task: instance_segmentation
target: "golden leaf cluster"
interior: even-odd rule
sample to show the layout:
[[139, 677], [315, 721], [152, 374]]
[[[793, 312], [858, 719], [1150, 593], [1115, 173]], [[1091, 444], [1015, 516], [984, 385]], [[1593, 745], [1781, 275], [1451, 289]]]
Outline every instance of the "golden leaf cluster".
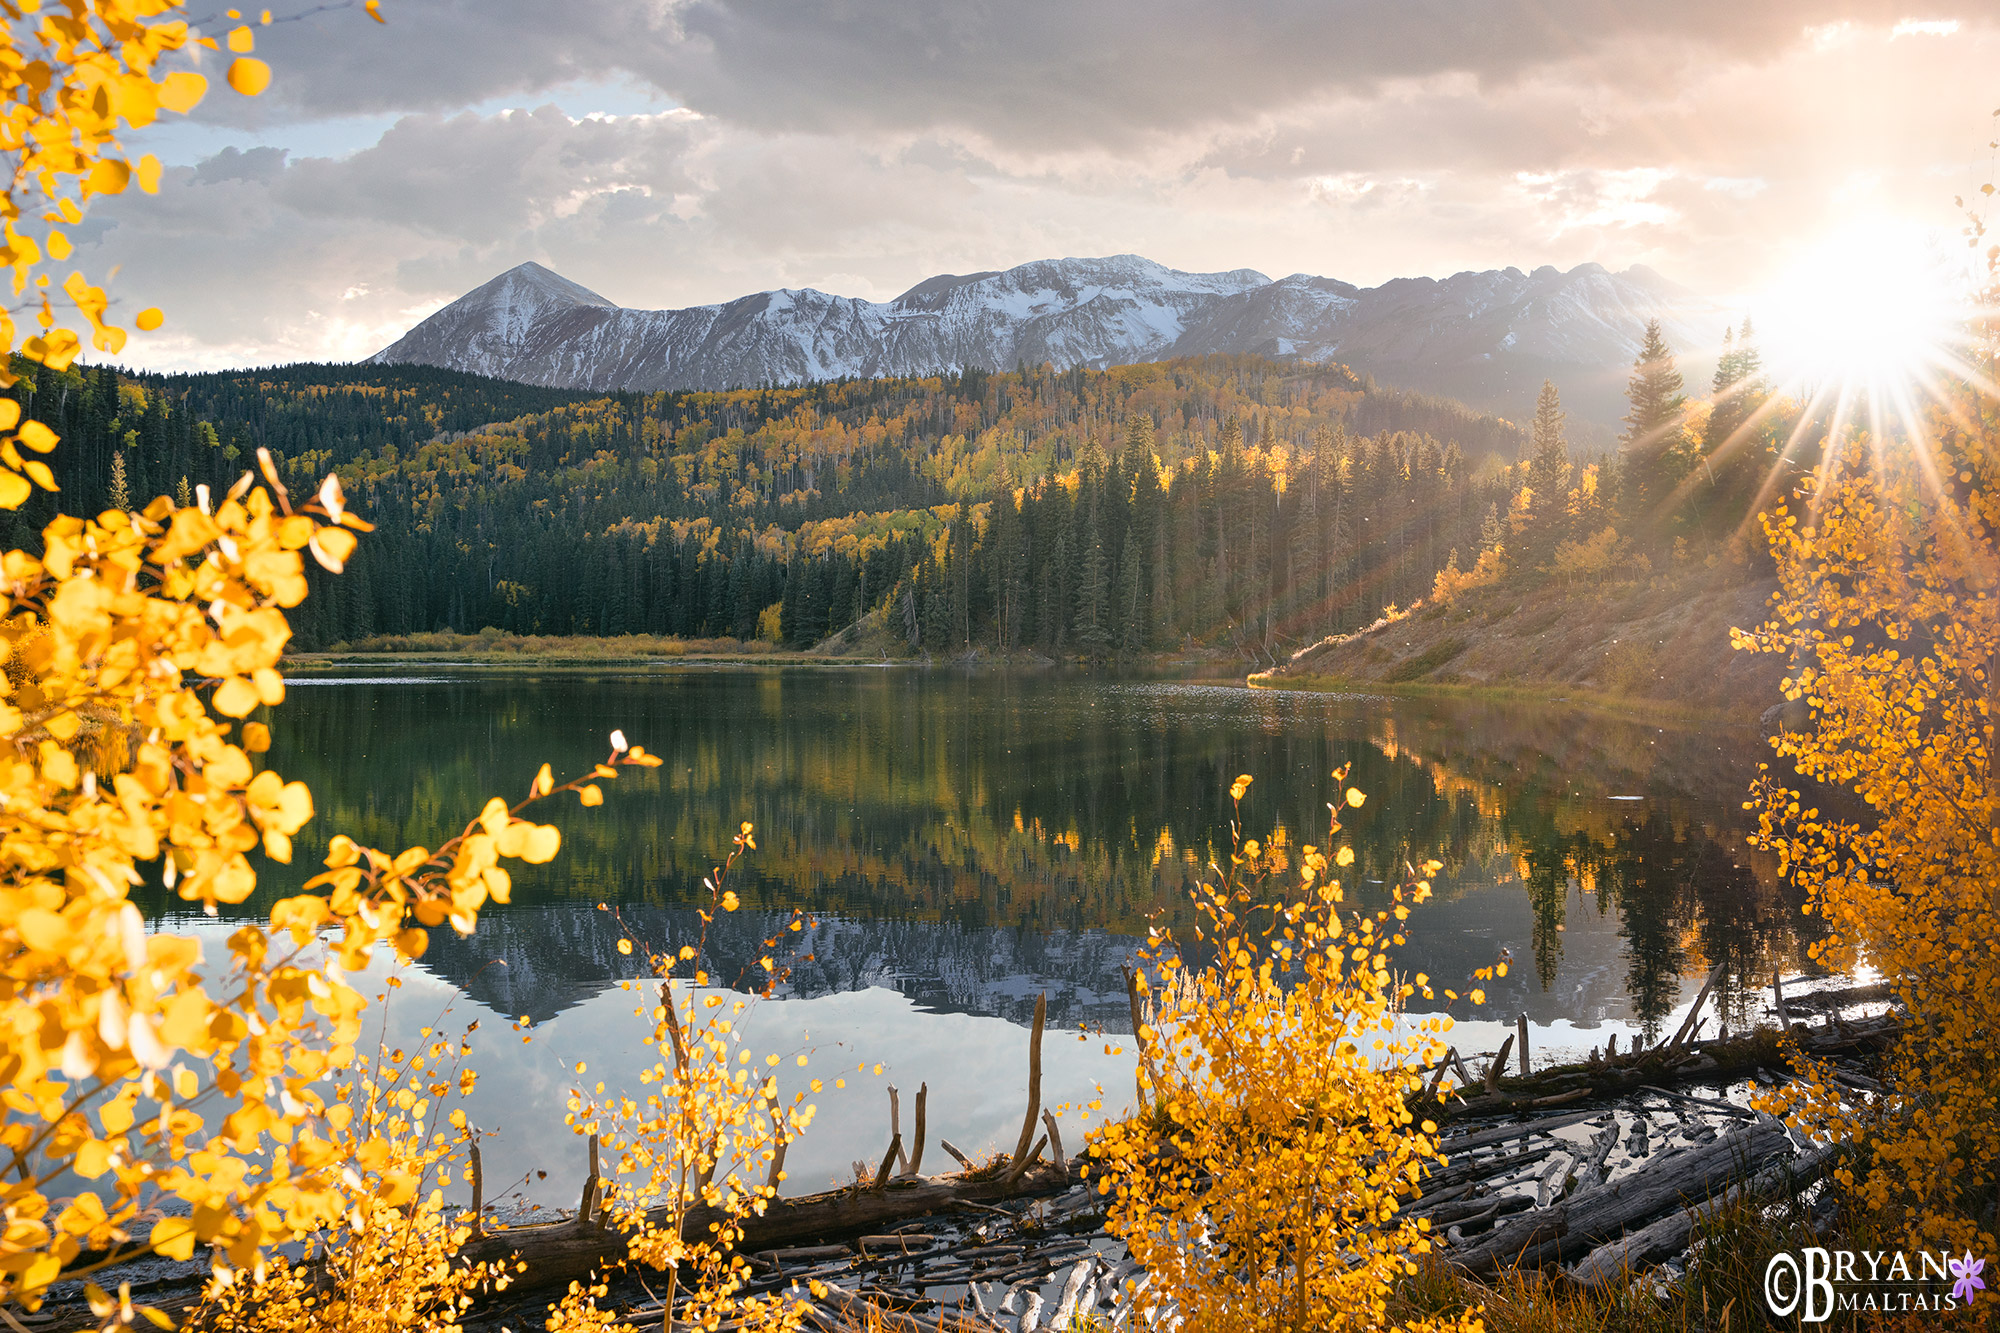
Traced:
[[2000, 1242], [2000, 958], [1989, 945], [2000, 929], [2000, 407], [1990, 393], [1997, 361], [1990, 343], [1907, 440], [1834, 439], [1829, 464], [1798, 500], [1763, 517], [1780, 578], [1770, 619], [1754, 632], [1737, 632], [1737, 647], [1787, 655], [1786, 695], [1811, 706], [1810, 724], [1774, 738], [1775, 754], [1807, 782], [1795, 787], [1767, 769], [1746, 805], [1759, 819], [1753, 843], [1773, 851], [1825, 928], [1814, 954], [1835, 967], [1866, 963], [1882, 973], [1908, 1023], [1887, 1061], [1880, 1094], [1859, 1094], [1812, 1061], [1798, 1060], [1804, 1080], [1765, 1102], [1820, 1139], [1857, 1146], [1839, 1179], [1891, 1244], [1987, 1254]]
[[[647, 954], [659, 983], [658, 1004], [639, 1012], [654, 1023], [646, 1042], [661, 1054], [639, 1077], [645, 1096], [607, 1096], [604, 1083], [571, 1092], [569, 1121], [579, 1133], [598, 1135], [616, 1166], [599, 1188], [600, 1210], [627, 1237], [628, 1261], [665, 1273], [665, 1305], [674, 1327], [751, 1329], [785, 1333], [800, 1326], [800, 1304], [782, 1295], [744, 1297], [739, 1292], [752, 1275], [746, 1259], [735, 1253], [747, 1217], [761, 1215], [783, 1182], [782, 1153], [810, 1126], [815, 1110], [802, 1091], [784, 1095], [777, 1080], [780, 1055], [755, 1056], [745, 1047], [741, 1028], [750, 1000], [722, 998], [701, 966], [709, 929], [719, 913], [738, 911], [741, 901], [727, 886], [729, 871], [755, 843], [753, 825], [741, 823], [727, 858], [704, 883], [709, 895], [700, 939], [672, 954]], [[601, 1307], [606, 1285], [576, 1283], [550, 1311], [550, 1329], [618, 1329], [624, 1325]], [[771, 954], [780, 941], [771, 938], [760, 961], [764, 995], [783, 977]]]
[[456, 1101], [469, 1094], [476, 1081], [466, 1064], [474, 1023], [454, 1042], [425, 1027], [423, 1048], [384, 1050], [340, 1079], [328, 1105], [329, 1138], [343, 1163], [348, 1205], [331, 1225], [312, 1235], [297, 1260], [272, 1255], [251, 1272], [222, 1271], [213, 1282], [192, 1322], [198, 1327], [242, 1333], [393, 1333], [418, 1328], [457, 1333], [459, 1317], [480, 1294], [505, 1289], [513, 1273], [505, 1262], [456, 1263], [457, 1252], [474, 1235], [469, 1217], [447, 1210], [444, 1192], [461, 1173], [462, 1154], [476, 1135]]
[[[1148, 1278], [1134, 1296], [1142, 1324], [1200, 1330], [1356, 1330], [1389, 1328], [1392, 1289], [1432, 1247], [1427, 1222], [1400, 1217], [1398, 1199], [1412, 1193], [1439, 1154], [1435, 1124], [1411, 1110], [1425, 1095], [1420, 1065], [1442, 1059], [1449, 1016], [1416, 1019], [1403, 1010], [1411, 995], [1432, 996], [1427, 977], [1396, 974], [1387, 951], [1404, 942], [1403, 921], [1431, 890], [1421, 874], [1392, 889], [1390, 905], [1371, 912], [1353, 908], [1329, 870], [1353, 862], [1348, 848], [1298, 846], [1295, 883], [1277, 879], [1292, 859], [1281, 836], [1238, 842], [1230, 867], [1197, 892], [1198, 924], [1186, 946], [1155, 930], [1148, 950], [1150, 1012], [1138, 1030], [1140, 1114], [1092, 1133], [1088, 1171], [1110, 1202], [1109, 1229], [1122, 1238]], [[1364, 793], [1350, 787], [1330, 810], [1327, 847], [1338, 842], [1340, 809], [1361, 807]], [[1474, 1330], [1476, 1316], [1409, 1326]], [[1230, 790], [1239, 803], [1251, 784], [1246, 774]]]

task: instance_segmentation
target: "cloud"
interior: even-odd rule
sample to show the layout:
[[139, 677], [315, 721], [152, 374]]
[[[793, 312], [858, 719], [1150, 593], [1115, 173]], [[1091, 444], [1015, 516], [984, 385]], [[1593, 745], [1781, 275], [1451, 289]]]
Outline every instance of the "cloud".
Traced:
[[1870, 0], [1625, 7], [1580, 0], [1498, 5], [1284, 3], [1228, 10], [1187, 0], [1134, 4], [915, 7], [875, 0], [832, 6], [687, 0], [551, 5], [538, 0], [413, 0], [386, 6], [388, 29], [338, 13], [264, 29], [258, 49], [279, 72], [272, 94], [249, 103], [218, 89], [199, 114], [215, 139], [176, 158], [159, 196], [105, 199], [79, 234], [84, 265], [129, 306], [164, 306], [168, 329], [132, 343], [132, 359], [176, 366], [367, 354], [449, 299], [528, 258], [631, 306], [668, 307], [805, 284], [883, 300], [932, 273], [978, 271], [1056, 255], [1137, 252], [1182, 268], [1312, 272], [1362, 283], [1466, 268], [1644, 262], [1700, 289], [1727, 296], [1835, 213], [1924, 202], [1945, 214], [1984, 139], [1984, 82], [2000, 43], [1992, 14], [1973, 4], [1935, 4], [1917, 18]]

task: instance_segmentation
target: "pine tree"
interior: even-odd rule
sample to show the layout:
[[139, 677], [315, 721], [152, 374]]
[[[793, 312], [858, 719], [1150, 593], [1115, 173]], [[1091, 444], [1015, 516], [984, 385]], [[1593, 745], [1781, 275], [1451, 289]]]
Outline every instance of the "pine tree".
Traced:
[[1080, 490], [1090, 492], [1088, 499], [1080, 495], [1078, 503], [1087, 504], [1082, 543], [1082, 557], [1077, 586], [1074, 629], [1078, 647], [1094, 661], [1100, 660], [1115, 642], [1110, 621], [1113, 588], [1112, 565], [1103, 537], [1098, 488], [1088, 476]]
[[1525, 477], [1530, 492], [1529, 525], [1521, 543], [1520, 562], [1524, 567], [1539, 568], [1551, 557], [1556, 546], [1569, 536], [1566, 507], [1572, 472], [1564, 426], [1566, 415], [1560, 405], [1559, 393], [1551, 381], [1544, 380], [1531, 427], [1530, 455]]
[[1702, 452], [1712, 457], [1731, 443], [1762, 407], [1768, 391], [1761, 378], [1761, 358], [1755, 346], [1751, 322], [1746, 316], [1739, 335], [1725, 329], [1724, 351], [1718, 362], [1711, 386], [1711, 412], [1703, 433]]
[[1627, 387], [1630, 410], [1624, 419], [1627, 429], [1621, 437], [1624, 459], [1620, 474], [1625, 482], [1620, 504], [1635, 535], [1665, 535], [1672, 516], [1664, 511], [1684, 470], [1680, 438], [1685, 406], [1684, 381], [1663, 338], [1658, 319], [1650, 320]]

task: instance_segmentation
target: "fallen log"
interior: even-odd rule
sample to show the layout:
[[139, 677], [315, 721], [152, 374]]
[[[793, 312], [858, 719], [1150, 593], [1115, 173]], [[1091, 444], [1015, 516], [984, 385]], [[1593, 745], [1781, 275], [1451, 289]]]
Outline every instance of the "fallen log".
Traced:
[[[740, 1251], [757, 1252], [837, 1236], [881, 1231], [891, 1224], [964, 1205], [1054, 1193], [1069, 1187], [1069, 1176], [1054, 1165], [1033, 1165], [1011, 1180], [1002, 1176], [927, 1178], [892, 1181], [882, 1190], [845, 1189], [793, 1199], [772, 1199], [762, 1215], [744, 1219]], [[572, 1220], [503, 1230], [495, 1228], [460, 1249], [460, 1259], [467, 1263], [516, 1259], [528, 1265], [510, 1284], [510, 1291], [565, 1283], [624, 1260], [628, 1246], [623, 1232]], [[683, 1229], [684, 1237], [702, 1237], [719, 1220], [715, 1210], [693, 1209]], [[658, 1223], [667, 1219], [669, 1210], [655, 1209], [648, 1218]]]
[[1738, 1128], [1706, 1145], [1660, 1156], [1628, 1175], [1549, 1208], [1535, 1210], [1474, 1245], [1447, 1252], [1447, 1260], [1474, 1273], [1484, 1273], [1506, 1262], [1532, 1267], [1574, 1257], [1673, 1207], [1709, 1197], [1787, 1146], [1789, 1139], [1777, 1125], [1759, 1123]]
[[1681, 1209], [1615, 1241], [1596, 1247], [1571, 1271], [1574, 1278], [1585, 1285], [1604, 1291], [1621, 1284], [1643, 1269], [1662, 1262], [1685, 1250], [1695, 1227], [1725, 1209], [1741, 1202], [1761, 1203], [1809, 1185], [1825, 1170], [1836, 1154], [1832, 1146], [1817, 1149], [1797, 1160], [1780, 1162], [1690, 1208]]

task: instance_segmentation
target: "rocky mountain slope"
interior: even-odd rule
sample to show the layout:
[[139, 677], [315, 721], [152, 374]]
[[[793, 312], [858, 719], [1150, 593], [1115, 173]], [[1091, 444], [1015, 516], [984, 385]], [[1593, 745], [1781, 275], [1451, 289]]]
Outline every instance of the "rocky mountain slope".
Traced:
[[1106, 258], [1038, 261], [1003, 271], [932, 277], [887, 303], [840, 297], [809, 289], [783, 289], [681, 310], [629, 310], [534, 263], [521, 264], [448, 305], [371, 359], [377, 363], [434, 365], [533, 384], [600, 390], [710, 389], [837, 378], [1009, 369], [1020, 363], [1099, 367], [1213, 353], [1242, 352], [1342, 361], [1394, 385], [1436, 392], [1517, 417], [1524, 416], [1544, 376], [1556, 379], [1574, 416], [1603, 422], [1617, 419], [1624, 380], [1646, 319], [1661, 317], [1670, 344], [1685, 351], [1707, 346], [1726, 314], [1646, 268], [1509, 269], [1392, 281], [1371, 289], [1300, 273], [1274, 282], [1251, 269], [1196, 275], [1123, 254]]

